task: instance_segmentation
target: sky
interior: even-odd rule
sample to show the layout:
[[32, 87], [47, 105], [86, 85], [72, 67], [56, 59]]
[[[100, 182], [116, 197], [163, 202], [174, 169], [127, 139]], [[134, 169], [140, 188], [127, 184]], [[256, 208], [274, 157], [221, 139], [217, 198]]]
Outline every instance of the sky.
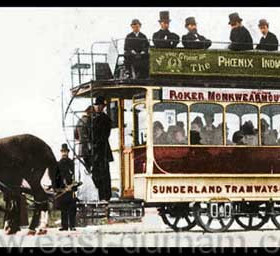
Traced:
[[18, 134], [28, 133], [38, 136], [50, 145], [58, 159], [61, 144], [65, 142], [65, 135], [62, 128], [61, 97], [61, 85], [64, 85], [64, 99], [69, 101], [70, 95], [69, 90], [71, 86], [70, 65], [69, 59], [77, 48], [89, 53], [91, 44], [96, 41], [108, 41], [112, 39], [123, 38], [131, 31], [130, 25], [131, 19], [138, 18], [142, 23], [142, 31], [149, 39], [159, 28], [158, 20], [160, 11], [169, 10], [171, 19], [170, 30], [181, 36], [187, 32], [184, 26], [185, 19], [190, 16], [195, 16], [198, 26], [198, 32], [214, 42], [229, 42], [230, 28], [228, 24], [228, 15], [233, 12], [238, 12], [244, 24], [250, 31], [254, 42], [258, 42], [261, 36], [257, 25], [259, 19], [266, 18], [270, 24], [270, 29], [280, 40], [280, 8], [208, 8], [172, 8], [168, 7], [150, 8], [67, 8], [0, 8], [0, 30], [1, 34], [0, 45], [0, 84], [1, 94], [0, 107], [1, 111], [0, 120], [1, 124], [0, 131], [0, 138]]

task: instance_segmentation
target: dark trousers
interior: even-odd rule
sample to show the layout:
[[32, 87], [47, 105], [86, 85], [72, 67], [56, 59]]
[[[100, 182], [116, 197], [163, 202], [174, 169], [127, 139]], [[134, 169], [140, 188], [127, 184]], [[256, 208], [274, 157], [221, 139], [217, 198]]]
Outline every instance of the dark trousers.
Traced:
[[61, 209], [61, 224], [62, 228], [68, 229], [69, 228], [74, 228], [76, 224], [76, 203], [71, 203], [68, 208], [65, 208]]
[[111, 188], [111, 178], [109, 168], [109, 162], [105, 161], [98, 161], [100, 162], [95, 162], [93, 166], [92, 178], [96, 187], [98, 188], [99, 198], [100, 201], [103, 200], [109, 201], [112, 195]]
[[131, 75], [132, 73], [132, 65], [133, 67], [135, 72], [136, 78], [144, 79], [148, 77], [149, 75], [149, 56], [146, 54], [141, 55], [139, 53], [135, 55], [130, 53], [125, 53], [125, 66], [126, 70], [128, 70]]

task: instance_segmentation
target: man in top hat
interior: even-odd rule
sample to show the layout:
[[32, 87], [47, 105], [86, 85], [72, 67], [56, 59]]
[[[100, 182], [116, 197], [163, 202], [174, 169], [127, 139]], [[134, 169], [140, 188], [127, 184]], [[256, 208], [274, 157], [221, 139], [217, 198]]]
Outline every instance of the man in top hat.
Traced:
[[206, 39], [204, 36], [198, 34], [197, 29], [197, 25], [194, 17], [188, 17], [185, 21], [185, 26], [188, 30], [189, 31], [188, 34], [182, 36], [182, 43], [185, 49], [208, 49], [211, 45], [212, 44], [211, 40]]
[[94, 111], [92, 106], [88, 106], [86, 110], [85, 109], [85, 113], [79, 120], [74, 131], [74, 138], [79, 141], [78, 154], [78, 156], [82, 158], [84, 161], [86, 169], [89, 171], [91, 166], [91, 156], [90, 152], [91, 148], [90, 143], [90, 134], [91, 120], [90, 116], [93, 111]]
[[140, 32], [141, 26], [141, 22], [137, 19], [133, 19], [131, 23], [132, 32], [126, 36], [124, 47], [125, 65], [126, 70], [130, 77], [137, 78], [147, 78], [149, 69], [148, 68], [149, 61], [148, 59], [148, 55], [149, 43], [147, 38], [144, 34]]
[[[61, 196], [57, 198], [56, 207], [61, 210], [61, 226], [60, 231], [65, 231], [69, 229], [75, 231], [76, 211], [76, 200], [74, 191], [68, 191]], [[56, 189], [63, 189], [67, 186], [73, 184], [74, 180], [74, 161], [68, 157], [69, 151], [67, 144], [62, 144], [61, 150], [61, 158], [58, 163], [56, 175], [56, 183], [55, 185]]]
[[113, 157], [109, 142], [109, 138], [111, 129], [111, 121], [108, 115], [103, 112], [106, 105], [105, 100], [103, 96], [98, 96], [95, 100], [94, 107], [94, 111], [92, 115], [92, 129], [91, 133], [92, 153], [92, 164], [93, 162], [92, 171], [92, 178], [94, 183], [98, 190], [99, 196], [99, 201], [104, 200], [108, 201], [111, 197], [112, 194], [111, 189], [111, 180], [109, 168], [109, 162], [113, 161]]
[[169, 18], [169, 12], [167, 11], [164, 11], [160, 12], [160, 19], [159, 21], [161, 28], [159, 31], [154, 33], [153, 36], [153, 42], [155, 47], [158, 48], [176, 48], [176, 47], [180, 40], [180, 37], [176, 34], [169, 31], [169, 24], [171, 20]]
[[276, 51], [278, 50], [278, 40], [275, 34], [271, 33], [269, 30], [269, 24], [266, 19], [262, 19], [259, 21], [259, 25], [258, 25], [260, 30], [263, 35], [259, 43], [256, 47], [257, 50]]
[[227, 24], [231, 25], [231, 29], [230, 39], [232, 43], [227, 47], [231, 50], [237, 50], [235, 51], [244, 50], [252, 50], [253, 48], [253, 41], [251, 36], [249, 32], [242, 24], [242, 19], [240, 18], [238, 13], [233, 13], [229, 15], [229, 23]]

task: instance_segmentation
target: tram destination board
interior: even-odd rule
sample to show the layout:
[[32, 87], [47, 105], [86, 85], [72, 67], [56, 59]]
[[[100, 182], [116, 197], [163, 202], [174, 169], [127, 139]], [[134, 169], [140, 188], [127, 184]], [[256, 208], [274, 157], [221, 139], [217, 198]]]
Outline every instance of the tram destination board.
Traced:
[[150, 48], [150, 75], [155, 76], [159, 75], [190, 76], [224, 76], [249, 77], [280, 78], [280, 53], [276, 52], [264, 52], [254, 51], [240, 52], [225, 50], [198, 50], [176, 49], [162, 49]]

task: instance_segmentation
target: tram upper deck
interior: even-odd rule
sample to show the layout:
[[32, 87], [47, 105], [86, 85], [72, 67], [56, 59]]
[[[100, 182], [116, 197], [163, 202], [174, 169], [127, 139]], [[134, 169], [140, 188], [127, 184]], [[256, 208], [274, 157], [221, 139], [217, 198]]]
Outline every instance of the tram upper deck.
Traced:
[[[279, 88], [280, 52], [248, 51], [210, 50], [190, 50], [177, 48], [175, 49], [162, 49], [150, 48], [149, 55], [149, 76], [145, 79], [126, 79], [121, 75], [121, 71], [124, 67], [122, 62], [118, 60], [115, 68], [114, 75], [105, 80], [103, 75], [103, 77], [82, 83], [72, 88], [72, 95], [78, 97], [90, 97], [95, 95], [99, 88], [118, 88], [129, 85], [132, 89], [138, 87], [152, 86], [171, 87], [205, 87], [228, 88], [253, 88], [251, 89]], [[113, 94], [120, 97], [130, 96], [133, 90], [127, 90], [117, 94], [115, 91]], [[100, 72], [95, 67], [95, 73]], [[139, 93], [136, 89], [135, 94]], [[92, 66], [96, 65], [92, 62]]]

